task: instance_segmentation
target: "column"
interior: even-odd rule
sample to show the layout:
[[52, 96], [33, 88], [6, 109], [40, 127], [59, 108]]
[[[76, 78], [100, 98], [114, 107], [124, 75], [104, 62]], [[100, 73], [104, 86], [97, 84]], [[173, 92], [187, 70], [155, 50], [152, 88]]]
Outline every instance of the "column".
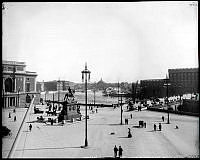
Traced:
[[10, 99], [11, 98], [7, 97], [7, 107], [9, 107], [10, 103]]
[[34, 78], [34, 92], [36, 92], [36, 78]]
[[23, 80], [23, 92], [26, 92], [25, 88], [25, 84], [26, 78], [24, 75]]
[[15, 85], [14, 92], [16, 92], [16, 87], [17, 89], [16, 82], [16, 76], [14, 80]]

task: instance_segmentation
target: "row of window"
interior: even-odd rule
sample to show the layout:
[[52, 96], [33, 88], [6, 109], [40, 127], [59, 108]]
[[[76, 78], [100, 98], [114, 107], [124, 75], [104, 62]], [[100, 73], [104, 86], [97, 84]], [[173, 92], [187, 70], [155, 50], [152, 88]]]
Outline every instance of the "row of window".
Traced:
[[14, 66], [3, 66], [3, 70], [6, 71], [24, 71], [24, 67], [20, 66], [12, 67]]
[[196, 72], [190, 72], [192, 73], [188, 72], [190, 73], [171, 73], [170, 75], [170, 79], [175, 80], [175, 79], [179, 79], [186, 80], [184, 79], [188, 80], [192, 79], [193, 80], [198, 80], [198, 73]]

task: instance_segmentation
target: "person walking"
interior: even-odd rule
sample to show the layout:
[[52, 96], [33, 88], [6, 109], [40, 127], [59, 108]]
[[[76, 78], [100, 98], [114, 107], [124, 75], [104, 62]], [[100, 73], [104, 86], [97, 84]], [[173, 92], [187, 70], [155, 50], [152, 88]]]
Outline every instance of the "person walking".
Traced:
[[144, 122], [144, 126], [146, 129], [146, 122]]
[[164, 123], [164, 116], [162, 116], [162, 120]]
[[131, 120], [132, 118], [132, 114], [130, 114]]
[[14, 116], [14, 121], [16, 121], [16, 116]]
[[9, 115], [8, 118], [11, 118], [11, 113], [9, 111]]
[[162, 125], [161, 127], [161, 123], [159, 123], [159, 129], [161, 132]]
[[156, 124], [154, 124], [154, 131], [156, 131]]
[[32, 126], [30, 123], [29, 128], [30, 133], [31, 132]]
[[129, 129], [128, 134], [128, 138], [131, 138], [132, 136], [130, 129], [131, 128], [127, 128]]
[[114, 151], [114, 155], [115, 159], [117, 156], [118, 149], [115, 144]]
[[123, 156], [122, 155], [123, 149], [122, 150], [121, 146], [119, 146], [119, 158]]

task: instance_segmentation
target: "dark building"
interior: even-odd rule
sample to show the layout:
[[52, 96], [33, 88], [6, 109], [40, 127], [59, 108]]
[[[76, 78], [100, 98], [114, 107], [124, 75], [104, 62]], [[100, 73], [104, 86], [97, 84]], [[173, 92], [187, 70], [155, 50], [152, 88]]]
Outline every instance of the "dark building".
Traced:
[[72, 90], [72, 87], [73, 89], [75, 84], [73, 82], [62, 80], [56, 80], [52, 81], [44, 82], [44, 91], [59, 91], [57, 90], [62, 91], [68, 90], [69, 86]]
[[176, 95], [187, 93], [199, 93], [198, 82], [198, 68], [184, 68], [180, 69], [170, 69], [168, 70], [169, 76], [169, 80], [171, 84], [171, 88], [173, 89], [173, 94]]
[[148, 80], [141, 80], [140, 83], [140, 90], [141, 98], [157, 98], [164, 97], [166, 96], [166, 92], [164, 86], [164, 79], [150, 79]]

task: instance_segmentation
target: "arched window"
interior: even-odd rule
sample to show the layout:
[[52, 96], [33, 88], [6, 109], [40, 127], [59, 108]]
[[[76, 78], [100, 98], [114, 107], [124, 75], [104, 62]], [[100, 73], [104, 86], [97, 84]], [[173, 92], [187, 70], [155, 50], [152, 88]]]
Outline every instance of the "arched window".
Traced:
[[13, 92], [13, 82], [11, 78], [7, 78], [5, 81], [5, 92]]

